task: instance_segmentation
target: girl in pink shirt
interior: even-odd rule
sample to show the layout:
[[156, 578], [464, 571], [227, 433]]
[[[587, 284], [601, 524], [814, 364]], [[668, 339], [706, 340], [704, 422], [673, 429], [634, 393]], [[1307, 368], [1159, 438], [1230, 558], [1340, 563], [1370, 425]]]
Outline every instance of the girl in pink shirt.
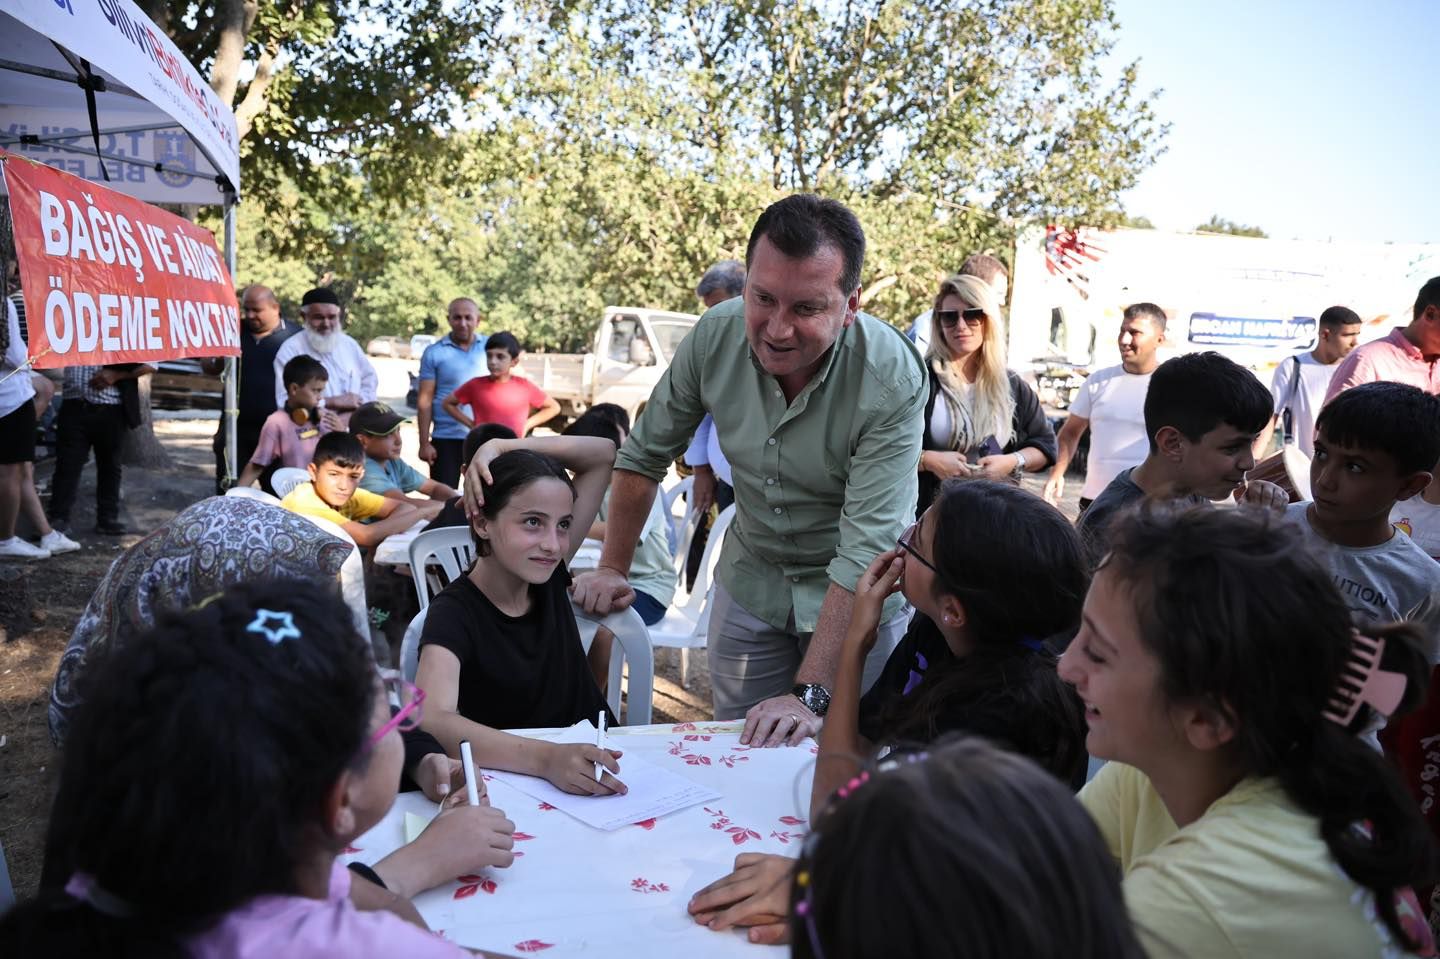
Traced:
[[[285, 957], [456, 957], [470, 954], [429, 932], [409, 902], [353, 875], [337, 862], [338, 853], [382, 818], [395, 798], [404, 753], [399, 730], [417, 721], [421, 696], [398, 680], [382, 680], [342, 601], [310, 584], [272, 582], [234, 587], [182, 613], [162, 617], [153, 632], [115, 650], [86, 672], [93, 687], [71, 726], [47, 841], [47, 871], [55, 884], [0, 920], [0, 954], [281, 959]], [[390, 693], [402, 706], [392, 719]]]

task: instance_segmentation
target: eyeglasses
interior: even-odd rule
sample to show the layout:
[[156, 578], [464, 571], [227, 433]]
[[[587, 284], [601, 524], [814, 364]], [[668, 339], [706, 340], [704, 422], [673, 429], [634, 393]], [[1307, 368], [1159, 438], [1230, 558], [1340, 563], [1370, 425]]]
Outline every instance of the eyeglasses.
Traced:
[[397, 670], [381, 670], [380, 674], [386, 699], [394, 713], [389, 721], [373, 734], [366, 743], [365, 749], [373, 749], [393, 728], [408, 732], [418, 727], [422, 717], [422, 705], [425, 698], [425, 691], [406, 680]]
[[910, 525], [901, 535], [897, 541], [897, 545], [901, 550], [910, 555], [932, 572], [937, 572], [935, 566], [918, 552], [912, 544], [913, 540], [918, 528], [918, 522]]
[[946, 327], [954, 327], [963, 318], [968, 327], [973, 329], [980, 327], [986, 318], [986, 312], [980, 308], [968, 308], [962, 311], [948, 310], [941, 310], [935, 314], [941, 324]]

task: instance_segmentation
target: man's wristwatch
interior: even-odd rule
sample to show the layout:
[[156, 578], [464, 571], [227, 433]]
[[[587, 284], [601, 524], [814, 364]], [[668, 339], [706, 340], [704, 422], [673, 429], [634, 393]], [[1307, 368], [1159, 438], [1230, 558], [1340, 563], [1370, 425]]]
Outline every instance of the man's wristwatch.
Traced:
[[1024, 454], [1021, 450], [1017, 450], [1012, 454], [1016, 459], [1016, 463], [1012, 471], [1012, 478], [1018, 481], [1022, 480], [1024, 475], [1027, 464], [1026, 458]]
[[823, 685], [813, 684], [796, 684], [790, 692], [808, 709], [818, 717], [823, 717], [828, 710], [831, 700], [831, 694]]

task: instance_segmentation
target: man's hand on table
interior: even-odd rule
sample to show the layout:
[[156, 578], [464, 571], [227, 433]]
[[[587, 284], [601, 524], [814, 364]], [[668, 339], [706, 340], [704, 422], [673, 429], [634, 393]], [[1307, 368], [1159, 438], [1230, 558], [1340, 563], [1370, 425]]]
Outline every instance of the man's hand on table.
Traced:
[[791, 879], [796, 860], [773, 854], [746, 853], [737, 855], [732, 873], [698, 891], [686, 907], [696, 922], [718, 932], [734, 926], [749, 927], [748, 940], [754, 943], [775, 944], [789, 941], [788, 915], [790, 908]]
[[745, 725], [739, 740], [744, 745], [759, 745], [767, 748], [782, 745], [797, 746], [808, 737], [817, 735], [824, 722], [793, 695], [786, 694], [759, 702], [747, 712]]
[[635, 593], [627, 578], [616, 571], [603, 566], [594, 570], [577, 574], [570, 587], [573, 602], [588, 614], [601, 617], [628, 608], [635, 600]]
[[[628, 787], [615, 776], [621, 770], [617, 761], [622, 754], [620, 750], [604, 749], [588, 744], [546, 743], [541, 765], [541, 775], [558, 789], [571, 794], [599, 796], [628, 793]], [[595, 767], [599, 762], [605, 769], [600, 780], [595, 779]]]

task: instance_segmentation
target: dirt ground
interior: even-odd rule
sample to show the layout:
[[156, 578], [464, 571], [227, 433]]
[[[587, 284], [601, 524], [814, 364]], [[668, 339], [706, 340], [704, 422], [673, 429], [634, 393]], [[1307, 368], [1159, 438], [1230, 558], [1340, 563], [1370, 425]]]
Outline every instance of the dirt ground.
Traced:
[[[0, 570], [19, 571], [20, 579], [0, 579], [0, 589], [8, 597], [27, 596], [32, 606], [29, 628], [11, 629], [0, 644], [0, 840], [17, 896], [33, 894], [39, 878], [45, 830], [59, 756], [48, 735], [47, 710], [50, 683], [75, 623], [111, 563], [123, 550], [191, 504], [213, 493], [213, 419], [157, 420], [156, 433], [174, 461], [169, 470], [124, 469], [122, 515], [132, 533], [118, 538], [94, 534], [94, 466], [87, 467], [73, 517], [71, 536], [83, 544], [80, 551], [33, 563], [3, 565]], [[654, 710], [654, 722], [692, 721], [709, 717], [709, 688], [703, 653], [692, 657], [688, 689], [678, 686], [679, 658], [672, 650], [657, 653]], [[47, 499], [53, 459], [37, 463], [36, 480], [43, 500]]]

